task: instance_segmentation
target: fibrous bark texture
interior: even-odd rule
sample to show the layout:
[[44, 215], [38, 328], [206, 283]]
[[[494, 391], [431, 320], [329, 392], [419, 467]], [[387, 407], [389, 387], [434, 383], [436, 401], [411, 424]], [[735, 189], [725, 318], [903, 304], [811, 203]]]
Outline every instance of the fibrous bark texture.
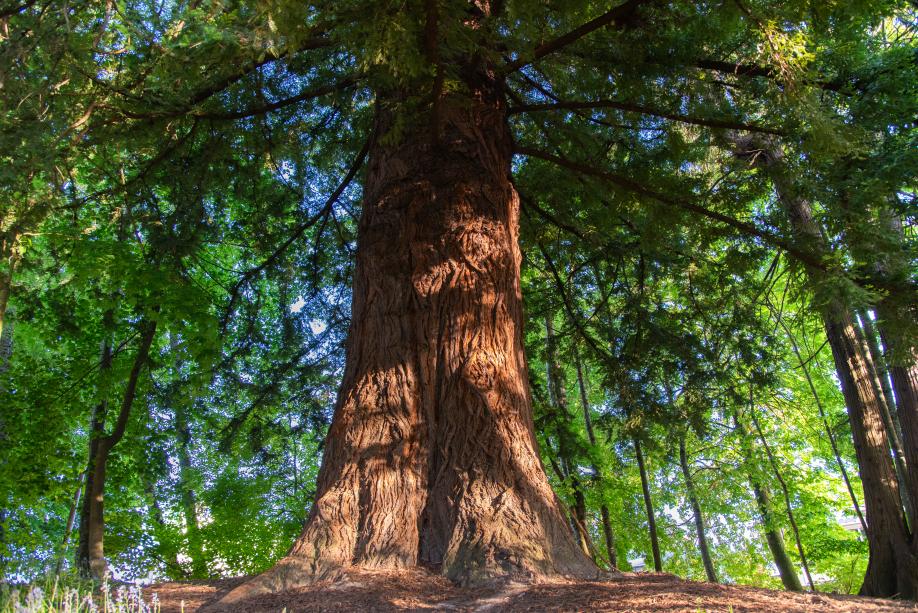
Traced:
[[[883, 417], [883, 399], [880, 394], [877, 373], [866, 344], [850, 310], [834, 299], [822, 308], [822, 316], [848, 412], [864, 495], [870, 556], [861, 594], [871, 596], [896, 596], [911, 598], [918, 596], [918, 561], [913, 540], [904, 515], [895, 468], [890, 459], [890, 445]], [[820, 235], [808, 203], [785, 189], [782, 198], [793, 226], [801, 239], [817, 246]]]
[[[837, 298], [831, 298], [821, 306], [821, 315], [847, 409], [864, 494], [869, 552], [869, 562], [860, 594], [867, 596], [897, 596], [911, 599], [918, 595], [918, 549], [906, 519], [895, 469], [890, 458], [890, 446], [883, 414], [883, 399], [877, 371], [864, 338], [850, 309]], [[805, 246], [814, 253], [827, 254], [829, 250], [809, 203], [798, 191], [794, 180], [785, 167], [780, 144], [773, 142], [744, 143], [737, 138], [737, 155], [752, 157], [774, 183], [779, 201], [786, 213], [797, 243]], [[815, 285], [824, 280], [824, 272], [810, 268], [807, 273]], [[905, 433], [907, 421], [903, 418], [902, 425]]]
[[578, 548], [548, 482], [536, 448], [521, 327], [520, 253], [518, 245], [518, 197], [510, 179], [511, 141], [498, 84], [479, 72], [467, 78], [469, 91], [445, 95], [439, 102], [434, 136], [427, 127], [395, 136], [397, 101], [380, 103], [364, 192], [345, 371], [319, 477], [316, 500], [304, 530], [288, 554], [275, 568], [228, 594], [223, 604], [260, 593], [288, 588], [351, 567], [392, 569], [424, 564], [465, 585], [500, 576], [531, 578], [548, 575], [596, 576], [597, 569]]

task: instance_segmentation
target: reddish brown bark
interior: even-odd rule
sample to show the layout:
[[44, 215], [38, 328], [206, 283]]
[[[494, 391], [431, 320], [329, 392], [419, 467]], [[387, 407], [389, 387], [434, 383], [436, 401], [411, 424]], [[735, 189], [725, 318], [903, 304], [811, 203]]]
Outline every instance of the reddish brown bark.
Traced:
[[[890, 446], [883, 417], [883, 400], [878, 394], [877, 376], [864, 340], [849, 310], [834, 299], [822, 308], [824, 325], [848, 411], [864, 494], [870, 556], [868, 566], [860, 593], [869, 596], [896, 596], [911, 598], [918, 596], [918, 561], [904, 515], [898, 488], [898, 481], [889, 453]], [[795, 229], [802, 238], [815, 242], [820, 235], [807, 202], [786, 192], [782, 198]]]
[[471, 584], [506, 575], [531, 579], [549, 575], [595, 576], [598, 568], [578, 549], [547, 480], [536, 447], [523, 345], [518, 236], [518, 197], [510, 179], [511, 142], [500, 86], [481, 71], [468, 69], [467, 92], [445, 94], [438, 106], [439, 139], [430, 139], [429, 124], [397, 137], [390, 131], [400, 110], [395, 96], [380, 104], [364, 192], [345, 371], [319, 477], [316, 500], [304, 530], [286, 557], [271, 570], [228, 594], [223, 605], [262, 592], [284, 589], [349, 568], [403, 568], [420, 564], [434, 568], [458, 583]]
[[[910, 524], [914, 533], [918, 524], [918, 347], [909, 336], [907, 329], [909, 323], [918, 320], [918, 313], [914, 304], [898, 301], [886, 296], [876, 307], [879, 333], [887, 352], [889, 377], [892, 382], [893, 395], [897, 411], [898, 422], [901, 427], [901, 440], [907, 467], [906, 485], [912, 502]], [[905, 280], [909, 279], [912, 272], [908, 258], [904, 257], [905, 250], [900, 249], [884, 259], [876, 261], [875, 266], [878, 272]], [[883, 214], [888, 232], [887, 236], [896, 246], [901, 246], [905, 241], [901, 219], [890, 210], [886, 209]]]
[[[912, 536], [907, 525], [898, 489], [898, 481], [889, 453], [890, 446], [882, 413], [882, 399], [877, 373], [864, 339], [849, 309], [837, 299], [831, 299], [822, 305], [821, 314], [848, 412], [864, 495], [869, 549], [869, 563], [860, 593], [869, 596], [897, 596], [907, 598], [918, 598], [918, 561]], [[780, 146], [773, 142], [741, 142], [737, 139], [738, 155], [749, 155], [768, 175], [775, 185], [779, 200], [787, 215], [797, 243], [804, 245], [814, 253], [824, 253], [828, 250], [808, 201], [797, 192], [794, 182], [784, 167]], [[817, 268], [809, 267], [808, 274], [816, 284], [823, 279], [824, 273]]]
[[[912, 513], [911, 522], [913, 533], [918, 525], [918, 511], [916, 507], [918, 499], [918, 350], [914, 347], [904, 347], [894, 334], [887, 332], [887, 323], [880, 321], [880, 331], [886, 345], [891, 348], [893, 357], [889, 365], [889, 373], [896, 402], [898, 419], [902, 430], [902, 445], [907, 463], [907, 486], [912, 502]], [[881, 305], [880, 313], [882, 317], [885, 310]]]

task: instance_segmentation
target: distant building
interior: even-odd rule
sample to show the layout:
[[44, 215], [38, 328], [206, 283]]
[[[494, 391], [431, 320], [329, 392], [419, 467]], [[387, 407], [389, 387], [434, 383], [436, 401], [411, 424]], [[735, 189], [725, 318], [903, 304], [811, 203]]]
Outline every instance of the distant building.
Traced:
[[845, 516], [841, 516], [838, 520], [839, 525], [845, 529], [851, 531], [859, 532], [863, 532], [863, 527], [859, 519], [855, 517]]
[[634, 559], [628, 559], [628, 562], [633, 572], [643, 572], [646, 568], [646, 563], [643, 557], [639, 557]]

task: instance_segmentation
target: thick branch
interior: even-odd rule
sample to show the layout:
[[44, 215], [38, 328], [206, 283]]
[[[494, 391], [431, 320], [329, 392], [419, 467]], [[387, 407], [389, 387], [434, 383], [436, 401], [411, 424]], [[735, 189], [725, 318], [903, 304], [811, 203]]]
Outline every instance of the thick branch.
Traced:
[[[744, 63], [738, 63], [708, 59], [702, 59], [690, 64], [697, 68], [745, 77], [758, 77], [779, 80], [778, 76], [768, 67], [760, 65]], [[844, 90], [846, 84], [833, 81], [818, 81], [810, 79], [803, 81], [808, 85], [831, 91], [840, 92]]]
[[109, 435], [101, 439], [100, 443], [108, 450], [115, 446], [121, 439], [124, 434], [136, 394], [136, 390], [142, 368], [146, 365], [150, 347], [154, 339], [157, 326], [156, 320], [146, 320], [140, 323], [141, 336], [137, 351], [124, 394], [119, 414], [113, 430]]
[[638, 7], [653, 0], [627, 0], [627, 1], [596, 18], [557, 38], [536, 48], [531, 56], [521, 57], [507, 64], [502, 70], [506, 74], [516, 71], [541, 58], [573, 43], [596, 30], [613, 23], [624, 25], [633, 17]]
[[779, 135], [783, 135], [781, 131], [763, 126], [734, 121], [715, 119], [702, 118], [670, 112], [632, 103], [610, 100], [599, 100], [597, 101], [561, 101], [554, 103], [528, 104], [511, 107], [507, 113], [512, 114], [544, 111], [563, 110], [572, 110], [606, 108], [612, 108], [624, 111], [650, 115], [685, 123], [715, 128], [758, 132]]

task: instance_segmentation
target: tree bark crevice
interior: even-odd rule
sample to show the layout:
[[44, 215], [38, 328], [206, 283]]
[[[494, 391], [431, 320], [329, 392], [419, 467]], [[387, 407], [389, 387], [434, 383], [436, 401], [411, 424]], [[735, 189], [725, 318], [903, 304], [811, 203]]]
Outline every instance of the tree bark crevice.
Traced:
[[597, 577], [598, 569], [577, 546], [545, 474], [536, 446], [523, 344], [518, 233], [519, 199], [510, 178], [512, 146], [500, 84], [481, 71], [469, 77], [468, 92], [446, 93], [438, 106], [439, 145], [433, 147], [428, 124], [397, 135], [399, 97], [385, 97], [379, 102], [364, 191], [345, 370], [319, 476], [316, 500], [301, 536], [278, 565], [223, 597], [223, 606], [257, 594], [286, 589], [353, 569], [395, 569], [424, 564], [460, 584], [478, 584], [505, 577], [531, 580], [554, 575]]

